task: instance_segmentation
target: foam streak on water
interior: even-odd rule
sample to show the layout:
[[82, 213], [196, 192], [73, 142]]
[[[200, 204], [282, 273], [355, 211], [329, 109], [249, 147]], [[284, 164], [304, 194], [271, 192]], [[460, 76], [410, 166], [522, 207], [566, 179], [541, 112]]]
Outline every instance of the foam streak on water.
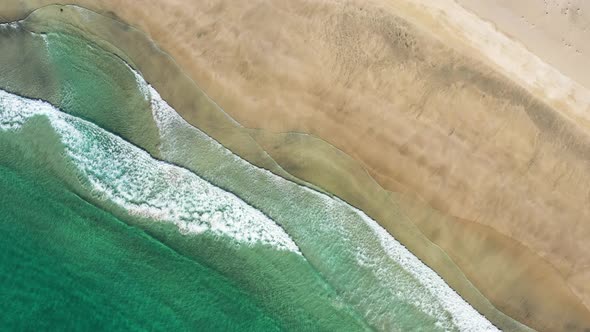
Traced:
[[28, 99], [0, 90], [0, 131], [18, 131], [30, 120], [35, 117], [45, 117], [60, 137], [65, 147], [67, 155], [74, 163], [80, 173], [88, 180], [87, 189], [107, 202], [114, 203], [131, 214], [136, 216], [175, 224], [183, 233], [198, 234], [209, 232], [223, 236], [228, 236], [241, 243], [252, 245], [262, 243], [279, 249], [299, 253], [298, 247], [280, 227], [259, 211], [251, 207], [234, 195], [214, 186], [185, 169], [155, 160], [147, 153], [133, 146], [119, 137], [111, 134], [91, 123], [61, 112], [46, 102]]
[[496, 331], [497, 329], [482, 316], [453, 290], [447, 285], [441, 277], [423, 263], [404, 246], [392, 237], [386, 230], [360, 210], [354, 209], [366, 224], [372, 229], [391, 259], [395, 261], [417, 278], [420, 282], [431, 294], [435, 295], [444, 306], [446, 310], [450, 312], [454, 323], [461, 331]]
[[[321, 224], [329, 232], [338, 234], [342, 242], [346, 242], [349, 249], [355, 253], [358, 266], [354, 269], [365, 269], [378, 280], [379, 294], [375, 297], [360, 286], [357, 291], [362, 293], [364, 290], [367, 303], [361, 303], [361, 306], [372, 308], [364, 312], [365, 316], [370, 322], [372, 317], [378, 322], [378, 311], [387, 306], [387, 302], [393, 299], [408, 301], [413, 305], [438, 320], [435, 324], [440, 329], [478, 332], [499, 330], [481, 315], [444, 282], [444, 280], [412, 254], [375, 221], [359, 210], [340, 200], [299, 185], [300, 190], [311, 196], [316, 200], [322, 202], [323, 208], [330, 215], [352, 218], [333, 223], [328, 220], [313, 220], [309, 222]], [[163, 100], [156, 90], [145, 82], [141, 76], [136, 73], [138, 84], [147, 98], [151, 98], [152, 111], [162, 139], [161, 153], [164, 157], [173, 159], [180, 154], [181, 147], [178, 135], [179, 129], [191, 127], [197, 138], [210, 140], [211, 148], [220, 149], [232, 162], [245, 164], [251, 170], [265, 173], [273, 184], [287, 192], [286, 188], [294, 184], [266, 170], [257, 168], [230, 151], [198, 129], [191, 126]], [[407, 271], [420, 286], [418, 287], [411, 281], [399, 280], [399, 273], [395, 271], [397, 266]], [[444, 319], [440, 307], [451, 317], [451, 325]], [[381, 247], [375, 250], [375, 244]], [[298, 242], [301, 248], [303, 243]], [[417, 327], [421, 322], [416, 322]], [[315, 241], [319, 239], [319, 234]]]

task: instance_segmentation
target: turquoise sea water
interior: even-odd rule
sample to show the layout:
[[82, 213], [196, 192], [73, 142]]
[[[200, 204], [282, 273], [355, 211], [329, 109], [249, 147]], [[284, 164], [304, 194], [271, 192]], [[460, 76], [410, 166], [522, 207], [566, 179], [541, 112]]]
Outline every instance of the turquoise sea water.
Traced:
[[249, 164], [183, 120], [139, 74], [97, 41], [68, 25], [30, 20], [0, 26], [0, 210], [0, 290], [3, 300], [0, 325], [8, 330], [67, 329], [134, 330], [347, 331], [368, 330], [417, 331], [483, 331], [495, 328], [459, 297], [446, 284], [366, 215], [341, 201], [286, 180]]

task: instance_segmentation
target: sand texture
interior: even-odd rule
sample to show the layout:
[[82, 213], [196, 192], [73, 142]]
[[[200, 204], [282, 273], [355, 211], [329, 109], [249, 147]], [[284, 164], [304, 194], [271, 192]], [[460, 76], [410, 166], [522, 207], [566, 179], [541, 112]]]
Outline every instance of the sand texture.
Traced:
[[586, 87], [590, 87], [590, 68], [587, 64], [590, 50], [588, 43], [590, 39], [590, 3], [582, 0], [569, 1], [555, 0], [512, 1], [502, 0], [493, 2], [478, 0], [458, 0], [460, 4], [487, 21], [493, 22], [498, 29], [523, 43], [527, 48], [547, 62], [568, 76]]
[[[583, 331], [590, 328], [590, 190], [590, 138], [588, 134], [588, 68], [584, 67], [586, 26], [585, 6], [568, 8], [567, 20], [524, 15], [528, 8], [545, 13], [543, 1], [525, 1], [513, 6], [502, 0], [489, 12], [483, 1], [460, 1], [470, 12], [451, 1], [321, 1], [315, 0], [233, 1], [145, 0], [140, 7], [135, 2], [115, 0], [68, 1], [113, 15], [148, 33], [223, 110], [245, 127], [255, 129], [233, 139], [253, 139], [286, 171], [339, 196], [370, 214], [448, 281], [470, 303], [489, 316], [491, 311], [471, 287], [475, 287], [501, 312], [540, 331]], [[404, 226], [386, 215], [389, 204], [398, 204], [405, 212], [405, 220], [445, 252], [467, 278], [445, 269], [452, 269]], [[188, 120], [199, 127], [199, 118], [190, 107], [175, 107]], [[163, 97], [182, 98], [177, 91], [163, 89]], [[27, 9], [9, 0], [15, 14]], [[535, 25], [539, 31], [526, 31], [525, 21]], [[52, 1], [31, 1], [29, 9]], [[565, 34], [573, 40], [558, 46]], [[548, 15], [559, 15], [552, 6]], [[504, 318], [489, 318], [496, 324]], [[285, 134], [296, 132], [312, 135]]]

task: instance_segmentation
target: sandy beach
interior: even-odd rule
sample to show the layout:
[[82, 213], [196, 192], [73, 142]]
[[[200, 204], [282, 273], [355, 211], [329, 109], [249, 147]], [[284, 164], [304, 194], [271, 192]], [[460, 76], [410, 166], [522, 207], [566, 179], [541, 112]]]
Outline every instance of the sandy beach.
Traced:
[[[501, 312], [539, 331], [582, 331], [590, 327], [590, 234], [589, 181], [590, 138], [589, 133], [590, 70], [586, 65], [590, 7], [581, 1], [567, 5], [550, 1], [500, 2], [492, 6], [484, 1], [373, 1], [261, 0], [244, 2], [171, 0], [166, 2], [147, 0], [140, 6], [128, 1], [113, 0], [91, 1], [70, 1], [121, 19], [149, 34], [222, 109], [250, 131], [250, 135], [286, 171], [337, 195], [370, 214], [437, 272], [480, 311], [487, 310], [471, 284]], [[463, 278], [413, 236], [423, 235], [450, 257], [467, 279]], [[389, 203], [401, 206], [411, 231], [386, 216]], [[199, 126], [196, 116], [188, 108], [176, 107], [184, 118]], [[310, 134], [309, 139], [295, 139], [291, 132]], [[15, 15], [26, 10], [12, 1]], [[32, 8], [52, 1], [31, 1]], [[174, 97], [175, 91], [163, 89], [161, 94]], [[314, 136], [330, 144], [314, 143]]]
[[587, 41], [590, 36], [590, 3], [583, 1], [521, 1], [517, 2], [500, 0], [493, 3], [477, 0], [461, 0], [457, 2], [464, 7], [485, 20], [493, 23], [498, 30], [519, 41], [529, 50], [543, 60], [586, 88], [590, 87], [590, 70], [583, 64], [587, 62], [589, 50]]

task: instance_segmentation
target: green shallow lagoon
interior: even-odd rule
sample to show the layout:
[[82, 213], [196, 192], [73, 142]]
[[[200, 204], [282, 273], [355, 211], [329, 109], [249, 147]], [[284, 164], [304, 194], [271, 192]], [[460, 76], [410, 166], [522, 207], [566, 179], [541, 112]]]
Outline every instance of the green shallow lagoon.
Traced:
[[427, 331], [480, 331], [496, 329], [449, 288], [446, 284], [366, 215], [343, 202], [253, 166], [183, 120], [130, 65], [131, 61], [112, 45], [79, 28], [95, 14], [76, 7], [47, 7], [18, 23], [0, 25], [0, 109], [1, 233], [0, 292], [6, 300], [0, 324], [10, 330], [34, 329], [117, 330], [225, 330], [356, 331], [360, 330]]

